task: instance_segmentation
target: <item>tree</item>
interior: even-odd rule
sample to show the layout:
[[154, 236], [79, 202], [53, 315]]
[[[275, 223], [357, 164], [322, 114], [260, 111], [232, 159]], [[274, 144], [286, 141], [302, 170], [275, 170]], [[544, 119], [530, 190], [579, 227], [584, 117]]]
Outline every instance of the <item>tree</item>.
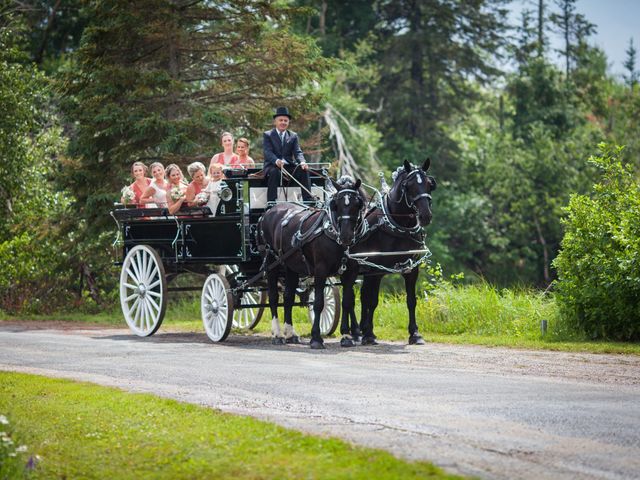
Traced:
[[403, 0], [401, 1], [380, 1], [377, 8], [380, 20], [376, 31], [379, 48], [380, 81], [368, 97], [368, 104], [374, 109], [382, 101], [383, 108], [377, 115], [379, 130], [385, 133], [385, 146], [388, 153], [388, 162], [397, 164], [399, 158], [422, 158], [430, 154], [436, 154], [439, 160], [437, 168], [447, 172], [454, 178], [456, 173], [455, 146], [446, 135], [444, 126], [455, 114], [466, 110], [467, 102], [476, 98], [477, 89], [470, 86], [472, 78], [481, 85], [486, 84], [500, 72], [489, 60], [500, 55], [501, 47], [505, 45], [504, 39], [506, 10], [501, 8], [502, 1], [458, 2]]
[[188, 163], [196, 159], [210, 158], [210, 145], [218, 144], [219, 132], [230, 129], [250, 135], [260, 130], [273, 106], [284, 101], [299, 111], [308, 110], [316, 101], [312, 90], [304, 93], [298, 88], [316, 78], [326, 65], [312, 41], [290, 34], [287, 25], [293, 10], [266, 2], [245, 1], [229, 2], [196, 2], [184, 0], [143, 0], [133, 3], [123, 0], [108, 0], [91, 4], [81, 45], [61, 87], [68, 100], [62, 105], [74, 127], [68, 158], [64, 165], [64, 182], [75, 194], [81, 216], [87, 219], [91, 228], [100, 230], [109, 222], [107, 212], [127, 179], [130, 164], [136, 160]]
[[630, 38], [628, 47], [626, 51], [626, 57], [623, 65], [628, 74], [623, 76], [624, 79], [630, 90], [633, 92], [636, 84], [638, 83], [639, 73], [636, 69], [636, 54], [637, 52], [633, 43], [633, 38]]
[[596, 33], [596, 26], [587, 20], [584, 15], [575, 13], [575, 6], [576, 0], [556, 0], [556, 4], [560, 9], [560, 13], [552, 13], [549, 18], [556, 29], [562, 35], [564, 42], [564, 48], [558, 51], [565, 57], [565, 74], [567, 79], [569, 79], [573, 64], [575, 65], [588, 47], [587, 42], [588, 37]]

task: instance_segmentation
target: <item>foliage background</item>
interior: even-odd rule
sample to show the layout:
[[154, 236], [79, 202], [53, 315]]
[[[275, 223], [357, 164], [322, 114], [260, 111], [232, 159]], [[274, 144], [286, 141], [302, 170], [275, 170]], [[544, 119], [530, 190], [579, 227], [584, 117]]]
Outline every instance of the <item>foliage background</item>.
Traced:
[[[304, 150], [312, 161], [333, 161], [333, 170], [353, 171], [375, 185], [378, 170], [388, 174], [405, 158], [420, 164], [429, 155], [440, 187], [434, 200], [435, 219], [428, 229], [428, 243], [446, 276], [463, 271], [467, 282], [486, 281], [500, 287], [524, 286], [550, 290], [564, 259], [557, 258], [567, 229], [575, 240], [580, 230], [573, 223], [590, 198], [601, 198], [601, 166], [588, 161], [602, 143], [627, 146], [614, 154], [627, 173], [630, 190], [636, 187], [640, 162], [638, 74], [635, 49], [630, 42], [623, 79], [609, 74], [606, 55], [590, 41], [598, 26], [580, 14], [577, 0], [536, 1], [515, 24], [508, 23], [508, 0], [455, 1], [429, 0], [298, 0], [264, 1], [111, 0], [0, 0], [0, 199], [6, 213], [0, 220], [0, 308], [7, 312], [44, 312], [62, 308], [94, 310], [114, 306], [116, 271], [111, 265], [111, 241], [115, 233], [107, 212], [128, 178], [129, 165], [135, 160], [188, 163], [216, 152], [222, 130], [251, 138], [254, 158], [261, 160], [260, 134], [270, 126], [272, 108], [285, 103], [296, 115], [292, 126], [301, 135]], [[590, 287], [566, 270], [559, 291], [600, 289], [601, 282]], [[549, 46], [552, 35], [564, 40], [559, 53]], [[593, 332], [582, 315], [574, 326]], [[627, 197], [619, 191], [607, 192], [626, 205]], [[572, 195], [568, 224], [561, 223]], [[638, 232], [629, 226], [630, 246]], [[386, 287], [394, 289], [398, 283], [391, 278]]]

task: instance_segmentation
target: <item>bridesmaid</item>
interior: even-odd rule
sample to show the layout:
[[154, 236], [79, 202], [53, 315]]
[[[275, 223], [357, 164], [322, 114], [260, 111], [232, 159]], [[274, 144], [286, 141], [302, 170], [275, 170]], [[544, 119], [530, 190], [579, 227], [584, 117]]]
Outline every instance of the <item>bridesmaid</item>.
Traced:
[[237, 140], [236, 147], [236, 152], [238, 156], [239, 160], [238, 164], [244, 168], [254, 168], [255, 164], [254, 160], [248, 155], [250, 146], [249, 141], [247, 138], [242, 137]]
[[[129, 187], [134, 193], [134, 199], [131, 203], [141, 206], [141, 198], [143, 194], [150, 185], [151, 181], [146, 175], [148, 168], [143, 162], [134, 162], [131, 168], [131, 172], [134, 182]], [[125, 199], [121, 197], [121, 202], [125, 204]]]
[[239, 159], [238, 155], [233, 152], [234, 144], [234, 139], [232, 134], [228, 132], [223, 132], [221, 139], [221, 143], [224, 151], [216, 154], [212, 157], [210, 162], [210, 166], [217, 163], [227, 167], [235, 166], [239, 165]]
[[[167, 201], [168, 209], [170, 214], [174, 214], [182, 207], [186, 200], [185, 194], [187, 187], [183, 179], [184, 178], [181, 169], [175, 164], [170, 164], [165, 171], [165, 177], [168, 178]], [[174, 191], [178, 191], [181, 195], [177, 198], [174, 198]]]
[[153, 162], [150, 167], [153, 179], [148, 187], [143, 194], [140, 200], [147, 207], [153, 208], [155, 206], [162, 208], [167, 207], [167, 193], [168, 185], [165, 179], [165, 170], [163, 165], [159, 162]]
[[190, 206], [197, 206], [197, 202], [195, 200], [196, 195], [205, 190], [209, 181], [206, 176], [205, 166], [200, 162], [192, 162], [187, 168], [188, 172], [192, 179], [192, 181], [188, 186], [186, 192], [186, 200]]

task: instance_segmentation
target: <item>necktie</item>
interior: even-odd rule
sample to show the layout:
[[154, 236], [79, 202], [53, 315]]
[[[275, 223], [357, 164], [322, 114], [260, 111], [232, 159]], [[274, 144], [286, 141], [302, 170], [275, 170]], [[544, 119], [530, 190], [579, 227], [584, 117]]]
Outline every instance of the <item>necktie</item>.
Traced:
[[280, 135], [281, 145], [284, 145], [284, 132], [280, 132]]

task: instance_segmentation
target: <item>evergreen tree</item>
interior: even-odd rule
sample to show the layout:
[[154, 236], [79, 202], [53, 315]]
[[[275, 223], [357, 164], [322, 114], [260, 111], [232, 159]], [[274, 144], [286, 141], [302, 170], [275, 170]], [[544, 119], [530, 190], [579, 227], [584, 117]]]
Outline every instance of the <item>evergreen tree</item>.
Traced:
[[630, 38], [628, 47], [626, 51], [626, 57], [623, 65], [628, 74], [622, 76], [629, 87], [632, 92], [638, 82], [639, 73], [636, 69], [636, 56], [637, 52], [635, 47], [633, 43], [633, 38]]
[[588, 49], [587, 39], [596, 32], [596, 26], [590, 22], [581, 14], [576, 13], [575, 0], [556, 0], [556, 3], [560, 10], [560, 13], [551, 13], [550, 20], [555, 27], [556, 31], [562, 35], [564, 43], [564, 48], [558, 51], [565, 57], [565, 74], [567, 79], [569, 79], [571, 71], [585, 54]]
[[74, 64], [66, 76], [62, 88], [66, 95], [65, 110], [73, 126], [68, 160], [65, 164], [63, 179], [76, 195], [80, 212], [93, 228], [100, 228], [108, 222], [107, 211], [119, 194], [120, 188], [127, 183], [130, 163], [137, 160], [188, 163], [196, 159], [209, 159], [222, 131], [230, 130], [251, 135], [264, 127], [270, 117], [266, 113], [285, 99], [294, 111], [303, 111], [315, 101], [312, 94], [302, 94], [297, 88], [315, 78], [326, 65], [312, 43], [289, 32], [287, 26], [292, 10], [265, 2], [246, 1], [226, 2], [196, 2], [184, 0], [141, 0], [133, 3], [123, 0], [107, 0], [90, 4], [89, 19]]
[[455, 146], [445, 133], [445, 126], [455, 113], [465, 111], [468, 101], [477, 98], [476, 89], [470, 86], [472, 78], [484, 86], [500, 72], [488, 59], [499, 57], [501, 49], [505, 44], [504, 32], [506, 11], [500, 7], [505, 2], [488, 0], [475, 2], [430, 0], [403, 0], [399, 1], [380, 1], [377, 8], [380, 21], [376, 30], [379, 48], [380, 80], [369, 96], [368, 102], [374, 109], [381, 101], [383, 106], [377, 117], [379, 128], [384, 134], [389, 163], [397, 164], [400, 158], [407, 157], [416, 160], [437, 152], [436, 170], [446, 171], [450, 178], [456, 177]]

